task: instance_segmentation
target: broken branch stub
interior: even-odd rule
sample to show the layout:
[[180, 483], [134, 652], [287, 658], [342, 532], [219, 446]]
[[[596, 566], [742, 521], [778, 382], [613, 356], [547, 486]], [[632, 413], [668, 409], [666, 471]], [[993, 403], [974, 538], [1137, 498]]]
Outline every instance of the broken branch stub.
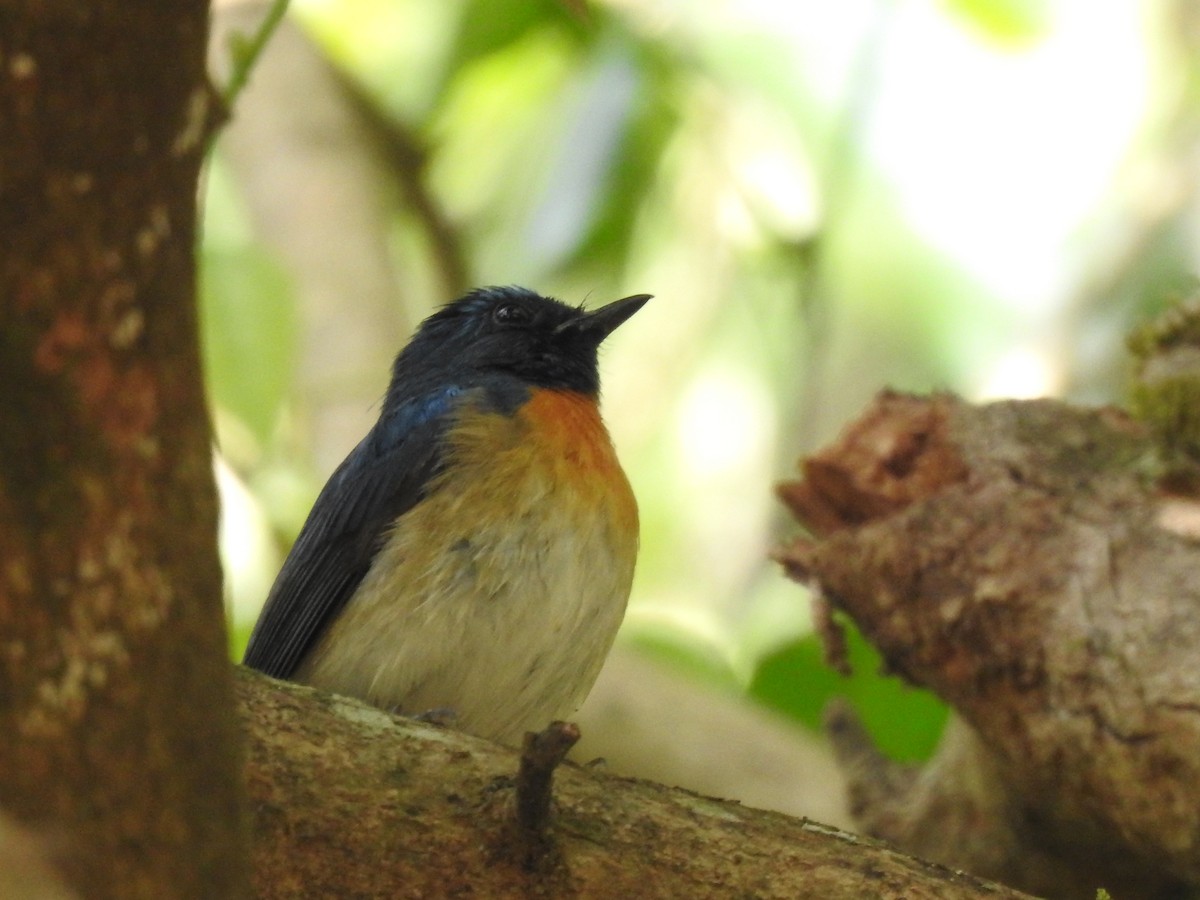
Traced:
[[[1180, 497], [1166, 502], [1143, 475], [1155, 448], [1145, 428], [1115, 409], [1078, 409], [1057, 401], [1012, 401], [974, 407], [946, 394], [923, 398], [886, 393], [837, 442], [804, 463], [805, 481], [780, 487], [781, 496], [813, 536], [797, 538], [777, 555], [791, 576], [816, 587], [826, 602], [849, 615], [883, 655], [890, 670], [948, 700], [961, 716], [939, 751], [939, 757], [916, 777], [899, 778], [875, 765], [850, 765], [859, 821], [868, 830], [927, 856], [1043, 894], [1093, 896], [1097, 885], [1148, 897], [1176, 883], [1200, 882], [1200, 542], [1178, 526]], [[854, 730], [842, 721], [839, 754], [848, 765], [856, 759]], [[952, 820], [956, 834], [937, 838], [938, 827]], [[888, 782], [890, 793], [864, 784], [863, 778]], [[974, 843], [963, 834], [973, 827], [983, 839]]]

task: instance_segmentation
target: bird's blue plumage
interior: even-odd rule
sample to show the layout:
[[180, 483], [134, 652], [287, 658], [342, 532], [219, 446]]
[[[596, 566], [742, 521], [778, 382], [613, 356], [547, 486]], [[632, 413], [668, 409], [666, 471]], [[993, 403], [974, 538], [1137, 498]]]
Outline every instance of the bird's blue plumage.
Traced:
[[386, 529], [422, 498], [426, 484], [438, 471], [440, 445], [453, 408], [469, 393], [461, 385], [449, 384], [412, 398], [385, 412], [375, 426], [342, 463], [321, 492], [267, 600], [244, 657], [245, 664], [278, 678], [289, 678], [330, 619], [338, 614], [365, 576]]
[[385, 452], [393, 448], [400, 443], [416, 428], [428, 422], [441, 420], [450, 411], [455, 400], [463, 394], [464, 389], [455, 383], [434, 390], [430, 393], [413, 399], [382, 417], [375, 431], [380, 451]]

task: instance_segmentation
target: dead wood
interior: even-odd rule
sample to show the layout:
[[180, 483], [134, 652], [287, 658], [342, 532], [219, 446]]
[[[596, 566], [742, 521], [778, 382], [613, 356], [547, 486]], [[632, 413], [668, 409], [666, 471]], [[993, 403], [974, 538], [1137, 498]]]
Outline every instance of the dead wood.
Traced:
[[916, 853], [1045, 895], [1091, 897], [1100, 886], [1121, 897], [1163, 897], [1200, 882], [1200, 554], [1189, 500], [1161, 496], [1149, 475], [1156, 450], [1149, 431], [1116, 409], [1080, 409], [1055, 401], [1002, 402], [976, 408], [948, 395], [923, 398], [886, 393], [836, 443], [803, 464], [804, 481], [783, 486], [779, 493], [813, 535], [796, 539], [779, 556], [792, 576], [814, 587], [821, 601], [850, 616], [898, 675], [945, 698], [958, 713], [935, 759], [922, 770], [899, 767], [880, 757], [845, 709], [831, 712], [831, 731], [847, 773], [856, 819], [866, 830]]

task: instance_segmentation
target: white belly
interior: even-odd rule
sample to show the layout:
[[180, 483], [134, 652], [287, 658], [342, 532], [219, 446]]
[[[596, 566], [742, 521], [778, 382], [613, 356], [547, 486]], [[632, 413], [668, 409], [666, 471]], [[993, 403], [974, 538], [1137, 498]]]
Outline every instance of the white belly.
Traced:
[[631, 584], [637, 544], [636, 506], [597, 417], [603, 440], [580, 454], [575, 427], [566, 428], [563, 444], [541, 443], [532, 458], [524, 438], [528, 424], [517, 417], [498, 430], [495, 422], [457, 449], [453, 475], [401, 519], [353, 598], [297, 674], [298, 680], [413, 715], [440, 707], [453, 710], [462, 729], [514, 745], [523, 734], [573, 713], [592, 686], [621, 622]]

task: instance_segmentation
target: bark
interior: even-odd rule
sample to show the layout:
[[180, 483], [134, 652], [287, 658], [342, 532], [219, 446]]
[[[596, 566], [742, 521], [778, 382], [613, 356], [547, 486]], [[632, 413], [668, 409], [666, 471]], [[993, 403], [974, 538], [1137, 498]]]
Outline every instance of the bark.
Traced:
[[1151, 477], [1159, 445], [1147, 429], [1115, 409], [1079, 409], [1054, 401], [1006, 402], [975, 408], [946, 395], [923, 399], [887, 393], [835, 443], [804, 464], [804, 481], [782, 487], [782, 496], [815, 535], [797, 539], [780, 555], [791, 574], [815, 587], [822, 602], [849, 615], [882, 653], [890, 670], [946, 699], [959, 713], [937, 756], [924, 770], [897, 766], [879, 756], [846, 710], [834, 709], [830, 728], [846, 770], [856, 819], [867, 831], [934, 859], [1046, 895], [1089, 897], [1101, 886], [1122, 897], [1168, 896], [1200, 883], [1200, 675], [1195, 664], [1200, 637], [1200, 552], [1195, 525], [1198, 508], [1186, 498], [1160, 496]]
[[263, 900], [319, 896], [409, 898], [443, 896], [637, 898], [715, 897], [798, 898], [1017, 898], [1017, 892], [908, 857], [873, 841], [810, 822], [654, 784], [606, 775], [601, 769], [565, 764], [555, 772], [550, 852], [536, 867], [525, 866], [526, 844], [513, 836], [516, 813], [512, 781], [518, 770], [518, 753], [454, 732], [390, 716], [359, 703], [240, 670], [238, 687], [249, 748], [248, 785], [255, 816], [254, 883]]
[[197, 176], [217, 106], [204, 77], [206, 6], [199, 0], [168, 4], [85, 0], [6, 2], [0, 6], [0, 475], [0, 805], [53, 846], [73, 885], [88, 897], [237, 897], [245, 880], [232, 678], [226, 658], [208, 422], [198, 361], [193, 252]]

